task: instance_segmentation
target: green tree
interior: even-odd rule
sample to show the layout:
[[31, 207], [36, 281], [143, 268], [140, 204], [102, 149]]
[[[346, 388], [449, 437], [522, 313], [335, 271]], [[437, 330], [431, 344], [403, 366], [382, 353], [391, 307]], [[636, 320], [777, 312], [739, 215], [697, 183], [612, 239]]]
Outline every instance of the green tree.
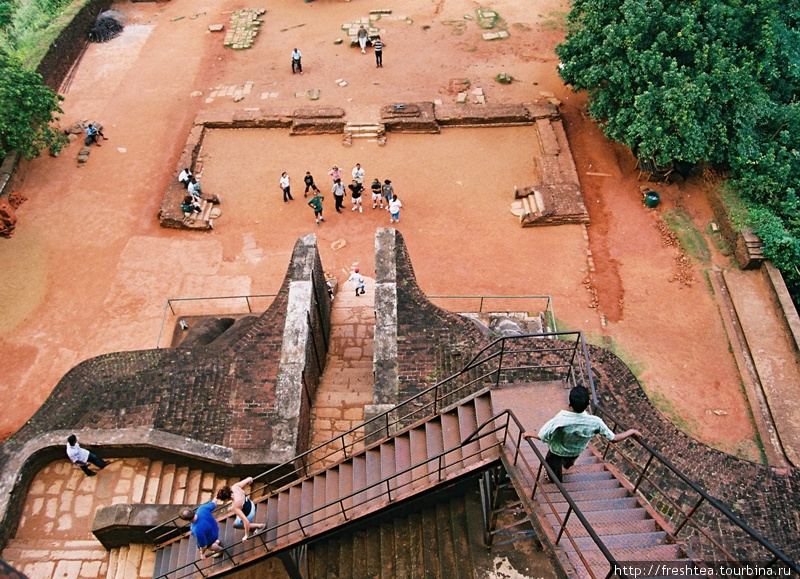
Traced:
[[638, 156], [653, 157], [660, 165], [674, 160], [711, 163], [730, 172], [733, 187], [750, 208], [751, 224], [766, 243], [765, 253], [783, 272], [794, 289], [795, 302], [800, 296], [800, 3], [775, 0], [574, 0], [568, 19], [568, 37], [555, 50], [561, 60], [560, 75], [577, 90], [588, 90], [590, 115], [600, 123], [608, 137], [629, 146]]
[[35, 157], [45, 148], [63, 142], [63, 135], [53, 124], [61, 113], [60, 102], [64, 99], [42, 83], [41, 75], [31, 71], [24, 70], [19, 62], [13, 57], [0, 54], [0, 149], [6, 154], [16, 150], [29, 159]]

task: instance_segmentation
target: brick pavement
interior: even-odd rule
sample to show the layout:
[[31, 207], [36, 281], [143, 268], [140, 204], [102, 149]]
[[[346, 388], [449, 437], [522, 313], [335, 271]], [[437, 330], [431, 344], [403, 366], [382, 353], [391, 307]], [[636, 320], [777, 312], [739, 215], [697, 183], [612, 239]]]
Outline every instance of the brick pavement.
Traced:
[[[333, 303], [331, 322], [331, 331], [327, 364], [317, 391], [312, 410], [312, 447], [322, 444], [364, 422], [364, 406], [373, 403], [373, 343], [375, 323], [374, 302], [374, 280], [365, 276], [366, 294], [356, 297], [348, 282], [341, 287]], [[315, 455], [320, 457], [334, 449], [329, 448]], [[339, 457], [333, 456], [327, 462], [332, 462]]]

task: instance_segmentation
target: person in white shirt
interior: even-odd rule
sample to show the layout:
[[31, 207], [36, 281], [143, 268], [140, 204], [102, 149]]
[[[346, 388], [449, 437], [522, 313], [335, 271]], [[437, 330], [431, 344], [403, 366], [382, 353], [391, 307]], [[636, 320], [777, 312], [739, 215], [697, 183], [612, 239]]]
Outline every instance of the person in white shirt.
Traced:
[[292, 73], [298, 72], [302, 75], [303, 74], [301, 62], [302, 55], [300, 51], [295, 47], [291, 55], [292, 61]]
[[341, 213], [341, 209], [343, 208], [343, 202], [346, 191], [344, 185], [342, 184], [340, 179], [336, 179], [333, 184], [331, 191], [334, 196], [335, 202], [335, 208], [338, 213]]
[[283, 193], [283, 198], [285, 204], [290, 200], [294, 200], [290, 192], [290, 180], [287, 172], [283, 172], [280, 181], [280, 186]]
[[89, 462], [101, 469], [107, 467], [107, 462], [93, 453], [80, 447], [77, 438], [74, 434], [68, 437], [66, 448], [67, 454], [74, 466], [81, 468], [87, 476], [96, 476], [97, 473], [88, 468]]
[[365, 177], [365, 171], [358, 162], [354, 168], [353, 167], [352, 174], [352, 179], [363, 186], [364, 181]]
[[360, 268], [356, 267], [351, 274], [348, 280], [353, 286], [355, 291], [356, 297], [365, 293], [365, 285], [363, 276], [359, 273], [359, 269]]
[[179, 182], [183, 184], [187, 188], [192, 177], [192, 174], [189, 168], [184, 168], [180, 173], [178, 177]]
[[402, 204], [396, 195], [393, 195], [392, 201], [389, 204], [390, 219], [390, 223], [399, 223], [400, 215], [400, 211]]

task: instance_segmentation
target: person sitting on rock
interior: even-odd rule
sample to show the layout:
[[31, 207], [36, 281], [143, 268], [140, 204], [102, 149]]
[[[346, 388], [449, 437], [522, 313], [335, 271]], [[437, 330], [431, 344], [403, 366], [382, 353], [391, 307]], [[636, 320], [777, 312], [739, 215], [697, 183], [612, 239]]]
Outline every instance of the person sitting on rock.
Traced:
[[179, 182], [183, 184], [187, 189], [190, 182], [190, 180], [193, 176], [189, 168], [184, 168], [180, 173], [178, 177]]
[[201, 196], [201, 185], [194, 176], [191, 176], [187, 185], [187, 189], [189, 193], [199, 199]]
[[198, 198], [188, 193], [184, 198], [181, 204], [181, 209], [184, 213], [185, 219], [193, 219], [199, 214], [201, 210], [201, 206], [199, 202]]
[[85, 130], [86, 134], [85, 145], [89, 146], [94, 143], [98, 146], [101, 146], [98, 140], [101, 136], [104, 140], [108, 140], [103, 134], [101, 130], [96, 127], [92, 124], [89, 124]]

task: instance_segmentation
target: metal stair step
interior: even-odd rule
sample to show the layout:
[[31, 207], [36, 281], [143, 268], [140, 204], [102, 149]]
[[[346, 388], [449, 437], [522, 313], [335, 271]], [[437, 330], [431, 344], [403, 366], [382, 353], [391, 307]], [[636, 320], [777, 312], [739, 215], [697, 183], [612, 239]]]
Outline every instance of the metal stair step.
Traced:
[[[618, 488], [622, 488], [621, 483], [613, 477], [609, 479], [604, 479], [587, 481], [569, 482], [562, 483], [566, 490], [571, 493], [576, 492], [592, 490], [598, 490]], [[551, 483], [541, 483], [539, 488], [544, 492], [550, 494], [559, 492], [555, 484]]]
[[612, 473], [606, 470], [600, 471], [580, 472], [570, 469], [564, 473], [563, 478], [564, 482], [578, 482], [598, 480], [608, 480], [614, 478]]
[[[477, 417], [477, 412], [473, 401], [459, 405], [455, 410], [458, 418], [459, 436], [462, 441], [475, 432], [478, 426]], [[463, 446], [463, 457], [470, 460], [477, 458], [480, 453], [480, 446], [476, 441]]]
[[[592, 511], [582, 512], [590, 525], [601, 524], [611, 524], [626, 523], [632, 521], [638, 521], [648, 519], [648, 514], [645, 508], [639, 507], [640, 508], [627, 509], [616, 511]], [[556, 525], [557, 521], [556, 516], [550, 512], [549, 507], [545, 507], [547, 511], [546, 517], [552, 525]], [[563, 512], [559, 514], [563, 517]]]
[[[580, 510], [585, 513], [592, 511], [616, 511], [638, 507], [638, 500], [632, 496], [627, 498], [620, 498], [582, 501], [579, 506]], [[570, 506], [565, 502], [559, 502], [554, 504], [555, 507], [558, 512], [566, 512]]]
[[[600, 537], [605, 546], [611, 549], [631, 549], [648, 548], [659, 545], [664, 545], [668, 536], [666, 532], [662, 531], [655, 531], [644, 533], [633, 533], [614, 535], [604, 535]], [[598, 550], [598, 547], [590, 537], [579, 537], [574, 540], [581, 551], [594, 550]]]
[[[621, 498], [626, 498], [630, 496], [628, 490], [621, 486], [617, 488], [598, 489], [574, 491], [569, 492], [570, 497], [577, 502], [580, 508], [583, 501], [599, 500]], [[548, 493], [550, 500], [554, 502], [566, 502], [566, 498], [558, 490]]]
[[442, 433], [444, 448], [447, 452], [445, 459], [446, 471], [448, 475], [457, 472], [463, 468], [463, 455], [461, 445], [461, 440], [459, 420], [458, 415], [454, 412], [449, 412], [441, 416]]
[[[590, 523], [594, 531], [600, 536], [633, 533], [641, 533], [654, 532], [660, 530], [654, 519], [641, 519], [614, 523]], [[588, 532], [580, 521], [575, 517], [571, 516], [567, 526], [569, 531], [573, 537], [577, 537], [588, 536]], [[548, 515], [547, 518], [551, 525], [557, 527], [557, 521], [554, 515]]]
[[[427, 457], [431, 458], [442, 454], [444, 450], [444, 442], [441, 424], [436, 420], [425, 422], [424, 426], [426, 435], [427, 446]], [[435, 482], [439, 480], [439, 460], [431, 460], [428, 464], [429, 482]]]
[[411, 459], [411, 451], [410, 440], [407, 434], [403, 434], [395, 438], [395, 472], [400, 473], [397, 477], [396, 490], [400, 496], [404, 496], [411, 491], [412, 475], [410, 468], [412, 464]]

